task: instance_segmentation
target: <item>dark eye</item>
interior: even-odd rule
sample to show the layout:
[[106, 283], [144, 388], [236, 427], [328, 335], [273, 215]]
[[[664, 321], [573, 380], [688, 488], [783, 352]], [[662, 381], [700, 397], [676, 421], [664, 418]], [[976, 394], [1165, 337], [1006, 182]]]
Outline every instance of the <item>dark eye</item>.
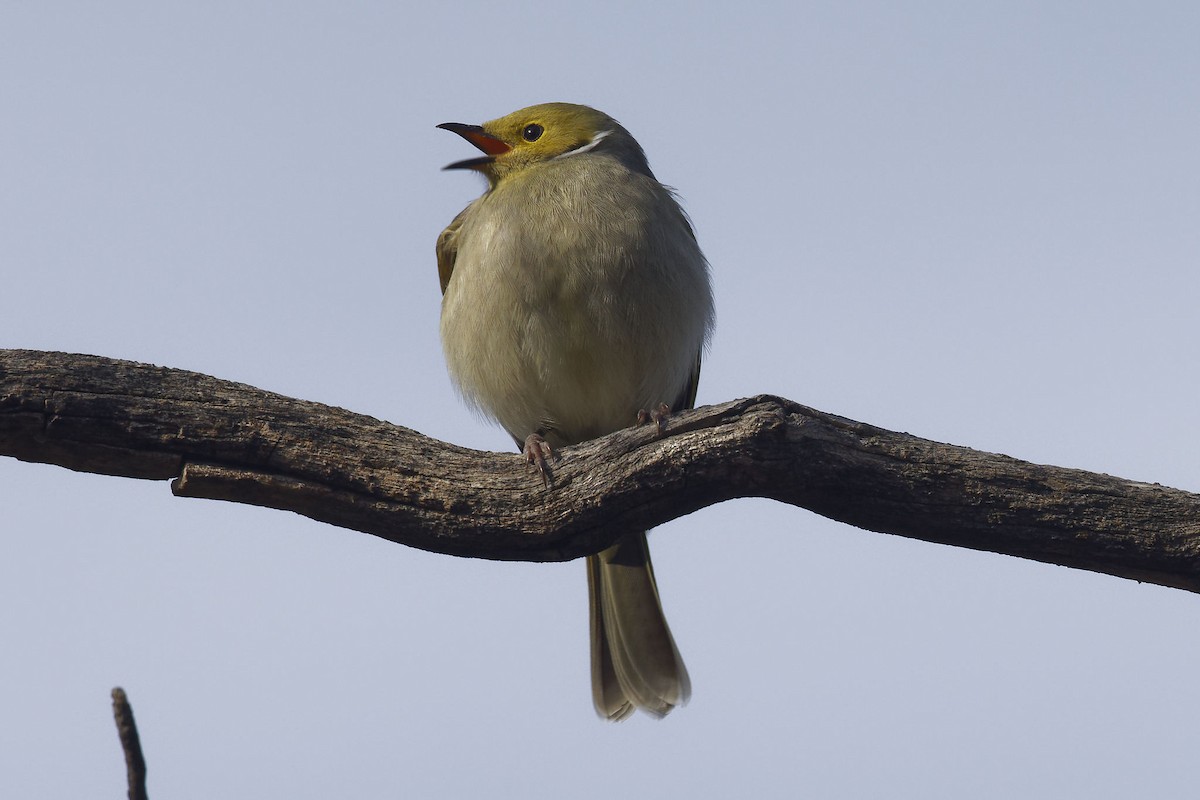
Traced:
[[526, 126], [523, 131], [522, 135], [525, 141], [532, 142], [536, 141], [540, 138], [544, 131], [544, 127], [539, 124], [534, 123]]

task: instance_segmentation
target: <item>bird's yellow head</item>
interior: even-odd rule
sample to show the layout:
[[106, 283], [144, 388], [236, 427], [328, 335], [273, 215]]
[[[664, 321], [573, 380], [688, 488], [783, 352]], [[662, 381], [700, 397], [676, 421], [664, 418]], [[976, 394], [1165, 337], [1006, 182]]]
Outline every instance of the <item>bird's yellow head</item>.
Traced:
[[587, 106], [565, 103], [547, 103], [528, 107], [480, 125], [445, 123], [436, 127], [457, 133], [487, 155], [450, 164], [444, 169], [470, 169], [485, 173], [493, 187], [507, 176], [544, 162], [590, 152], [611, 154], [632, 170], [651, 175], [645, 156], [640, 146], [622, 126], [606, 114]]

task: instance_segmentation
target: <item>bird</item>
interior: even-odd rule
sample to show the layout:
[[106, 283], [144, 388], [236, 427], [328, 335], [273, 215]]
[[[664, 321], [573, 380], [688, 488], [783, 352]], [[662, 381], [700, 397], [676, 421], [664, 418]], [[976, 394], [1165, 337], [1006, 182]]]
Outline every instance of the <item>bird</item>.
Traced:
[[[641, 145], [615, 118], [585, 105], [557, 102], [534, 105], [481, 124], [446, 123], [436, 126], [461, 136], [484, 154], [447, 165], [444, 169], [477, 171], [487, 178], [487, 190], [459, 213], [437, 239], [437, 262], [442, 295], [440, 333], [449, 374], [466, 403], [497, 421], [540, 470], [559, 448], [593, 439], [645, 420], [647, 413], [660, 423], [668, 413], [694, 407], [701, 360], [716, 318], [709, 267], [675, 192], [655, 179]], [[610, 548], [587, 558], [593, 707], [601, 718], [621, 721], [638, 709], [660, 718], [690, 699], [690, 679], [663, 613], [645, 532], [622, 534]]]

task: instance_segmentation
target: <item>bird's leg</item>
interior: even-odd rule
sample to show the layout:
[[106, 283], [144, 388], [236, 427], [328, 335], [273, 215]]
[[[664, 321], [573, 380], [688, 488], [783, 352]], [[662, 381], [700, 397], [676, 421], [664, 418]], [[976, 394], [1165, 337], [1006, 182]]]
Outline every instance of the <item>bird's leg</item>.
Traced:
[[664, 403], [660, 403], [657, 407], [651, 410], [640, 409], [637, 416], [637, 421], [638, 425], [642, 425], [653, 420], [657, 428], [659, 434], [664, 434], [671, 412], [670, 407]]
[[528, 463], [536, 467], [542, 479], [544, 486], [549, 487], [554, 479], [548, 460], [554, 456], [553, 449], [540, 433], [535, 432], [528, 435], [524, 441], [523, 453]]

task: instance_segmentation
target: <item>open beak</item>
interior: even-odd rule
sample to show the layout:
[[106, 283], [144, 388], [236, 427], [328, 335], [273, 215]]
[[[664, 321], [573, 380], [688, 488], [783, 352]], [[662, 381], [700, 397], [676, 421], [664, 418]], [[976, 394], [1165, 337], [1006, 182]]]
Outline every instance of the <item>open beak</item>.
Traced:
[[510, 146], [498, 138], [486, 132], [480, 126], [457, 123], [444, 123], [435, 127], [458, 134], [487, 155], [483, 157], [468, 159], [452, 163], [442, 169], [448, 170], [455, 169], [464, 169], [483, 170], [494, 161], [495, 157], [511, 150]]

